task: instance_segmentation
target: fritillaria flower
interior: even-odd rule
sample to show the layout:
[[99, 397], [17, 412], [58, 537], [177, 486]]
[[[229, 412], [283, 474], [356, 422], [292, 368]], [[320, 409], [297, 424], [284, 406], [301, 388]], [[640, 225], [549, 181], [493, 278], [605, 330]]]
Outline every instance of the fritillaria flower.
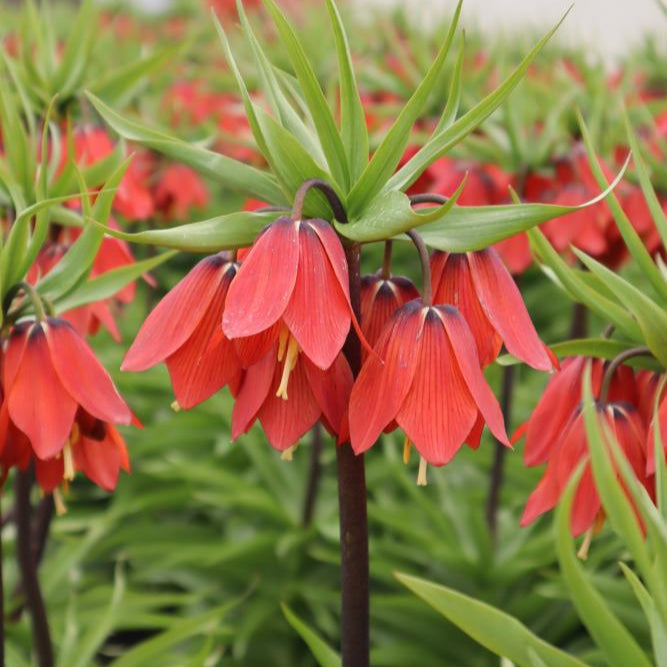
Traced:
[[[292, 449], [298, 440], [321, 419], [323, 424], [332, 435], [346, 438], [347, 429], [345, 415], [353, 380], [352, 372], [344, 356], [340, 353], [329, 368], [325, 370], [320, 369], [304, 355], [294, 355], [290, 361], [285, 358], [288, 353], [286, 337], [282, 337], [267, 353], [261, 361], [247, 369], [235, 402], [232, 415], [232, 439], [248, 431], [256, 420], [260, 422], [270, 444], [290, 458]], [[289, 389], [286, 380], [289, 375]]]
[[[377, 354], [369, 357], [363, 366], [351, 393], [349, 409], [350, 444], [358, 455], [373, 445], [385, 427], [394, 420], [403, 430], [426, 462], [439, 466], [449, 462], [469, 436], [475, 438], [480, 416], [500, 442], [509, 446], [501, 410], [482, 373], [474, 339], [461, 313], [453, 306], [428, 306], [421, 300], [414, 300], [400, 308], [387, 324], [374, 348]], [[424, 465], [421, 465], [419, 482], [424, 484]]]
[[419, 292], [408, 278], [401, 276], [389, 276], [385, 278], [379, 273], [364, 275], [361, 282], [361, 326], [365, 337], [371, 347], [375, 345], [384, 327], [396, 310], [413, 299], [419, 298]]
[[233, 393], [239, 388], [242, 370], [235, 346], [223, 333], [221, 326], [222, 316], [231, 283], [237, 273], [237, 265], [227, 259], [222, 252], [202, 259], [158, 304], [145, 321], [122, 363], [121, 370], [138, 371], [144, 370], [162, 361], [166, 363], [178, 405], [187, 409], [205, 400], [225, 385], [229, 385]]
[[[577, 536], [591, 529], [599, 528], [604, 520], [604, 516], [589, 459], [589, 453], [583, 413], [579, 409], [572, 416], [561, 434], [557, 445], [551, 453], [544, 475], [528, 499], [521, 521], [522, 526], [528, 525], [539, 516], [555, 507], [580, 464], [584, 462], [584, 470], [576, 490], [572, 508], [571, 527], [573, 535]], [[606, 422], [638, 479], [652, 492], [652, 480], [647, 476], [646, 441], [646, 429], [637, 410], [629, 403], [619, 402], [597, 407], [599, 418]]]
[[555, 358], [538, 337], [516, 285], [494, 249], [488, 248], [484, 250], [462, 254], [435, 252], [431, 260], [431, 276], [435, 303], [450, 304], [459, 309], [469, 325], [475, 340], [482, 365], [485, 366], [496, 360], [503, 342], [511, 354], [538, 370], [549, 371], [555, 364]]
[[25, 469], [34, 459], [37, 477], [46, 492], [52, 490], [64, 479], [72, 479], [75, 470], [81, 470], [93, 481], [109, 491], [115, 487], [119, 469], [129, 470], [129, 461], [124, 442], [114, 425], [138, 423], [116, 389], [111, 379], [84, 340], [68, 322], [59, 318], [48, 317], [43, 321], [23, 322], [13, 328], [3, 354], [2, 401], [0, 408], [0, 455], [5, 473], [14, 464]]
[[358, 327], [351, 309], [346, 258], [340, 240], [331, 226], [323, 220], [294, 220], [282, 218], [269, 225], [256, 241], [244, 259], [227, 295], [222, 322], [225, 335], [237, 342], [237, 351], [244, 366], [249, 367], [263, 359], [269, 350], [274, 350], [274, 361], [279, 357], [283, 364], [282, 380], [279, 391], [285, 393], [290, 374], [297, 365], [297, 357], [303, 355], [315, 366], [322, 370], [330, 368], [340, 353], [352, 322]]

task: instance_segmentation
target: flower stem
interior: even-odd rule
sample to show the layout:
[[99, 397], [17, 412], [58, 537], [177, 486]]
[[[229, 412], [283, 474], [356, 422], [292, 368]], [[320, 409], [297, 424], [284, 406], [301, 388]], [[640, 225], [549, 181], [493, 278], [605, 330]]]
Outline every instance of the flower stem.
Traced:
[[430, 269], [430, 259], [428, 250], [420, 234], [413, 229], [406, 232], [418, 250], [420, 258], [422, 271], [422, 295], [423, 303], [428, 306], [432, 305], [432, 291]]
[[16, 476], [15, 494], [16, 498], [16, 516], [18, 565], [22, 582], [22, 587], [26, 600], [26, 606], [31, 617], [34, 645], [37, 656], [37, 664], [41, 667], [54, 667], [54, 658], [46, 610], [38, 581], [36, 561], [34, 556], [31, 523], [32, 506], [30, 497], [33, 480], [33, 473], [31, 468], [24, 471], [18, 470]]
[[435, 193], [422, 193], [410, 196], [410, 203], [413, 205], [429, 203], [433, 204], [437, 204], [441, 205], [447, 202], [449, 198], [445, 196]]
[[320, 190], [326, 197], [330, 205], [336, 220], [345, 223], [348, 221], [346, 212], [340, 199], [335, 191], [329, 184], [322, 180], [318, 179], [311, 179], [304, 182], [299, 188], [295, 196], [292, 212], [292, 220], [301, 220], [303, 217], [303, 213], [306, 197], [310, 190], [314, 188]]
[[[337, 460], [341, 559], [341, 650], [343, 667], [368, 667], [370, 663], [369, 650], [369, 566], [367, 509], [364, 455], [355, 455], [350, 444], [346, 443], [336, 448]], [[350, 285], [351, 303], [356, 316], [360, 319], [360, 245], [354, 244], [346, 248]], [[359, 373], [361, 366], [361, 343], [352, 328], [343, 349], [354, 376]]]
[[619, 366], [629, 359], [639, 356], [653, 356], [651, 351], [647, 346], [643, 346], [628, 349], [621, 353], [612, 360], [607, 367], [601, 385], [599, 401], [603, 405], [607, 403], [609, 392], [614, 375]]
[[302, 526], [307, 527], [312, 523], [319, 487], [320, 477], [321, 479], [322, 427], [318, 421], [311, 431], [311, 455], [310, 468], [303, 508], [302, 519]]
[[[500, 494], [503, 483], [505, 458], [507, 447], [496, 440], [493, 465], [491, 470], [489, 490], [486, 506], [486, 519], [492, 539], [495, 541], [497, 537], [497, 528]], [[510, 364], [503, 369], [502, 384], [500, 402], [505, 424], [509, 425], [511, 415], [512, 399], [516, 367]]]
[[381, 278], [384, 280], [388, 280], [391, 276], [392, 251], [393, 245], [393, 240], [386, 240], [384, 246], [384, 254], [383, 263], [381, 271]]

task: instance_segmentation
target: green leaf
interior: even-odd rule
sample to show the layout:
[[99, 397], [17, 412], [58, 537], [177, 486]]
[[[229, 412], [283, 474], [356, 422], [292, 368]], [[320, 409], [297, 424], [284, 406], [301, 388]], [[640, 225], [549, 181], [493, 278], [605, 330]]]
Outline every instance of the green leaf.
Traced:
[[369, 148], [367, 127], [365, 115], [353, 69], [352, 58], [347, 37], [339, 11], [334, 0], [326, 0], [330, 19], [333, 28], [337, 53], [340, 82], [341, 130], [342, 140], [350, 167], [350, 179], [353, 184], [367, 165]]
[[459, 1], [446, 38], [435, 60], [424, 78], [402, 110], [349, 194], [349, 213], [351, 217], [358, 216], [369, 202], [382, 190], [400, 190], [400, 187], [389, 187], [387, 181], [398, 165], [403, 155], [409, 139], [412, 126], [419, 117], [438, 81], [456, 31], [461, 10], [462, 0]]
[[630, 147], [633, 154], [633, 160], [641, 188], [657, 229], [660, 235], [663, 245], [667, 248], [667, 216], [659, 201], [649, 176], [636, 135], [633, 131], [626, 113], [625, 118], [626, 130]]
[[638, 323], [645, 338], [646, 343], [663, 367], [667, 368], [667, 312], [638, 289], [600, 263], [577, 249], [573, 249], [580, 261], [594, 274], [604, 281], [609, 288], [613, 290], [617, 297], [634, 317]]
[[54, 301], [57, 313], [62, 313], [84, 305], [112, 297], [127, 285], [171, 258], [178, 252], [173, 250], [148, 259], [119, 267], [106, 272], [82, 284], [62, 298]]
[[[99, 194], [91, 212], [95, 216], [99, 215], [100, 226], [91, 225], [87, 226], [61, 259], [37, 284], [36, 288], [41, 295], [49, 299], [56, 299], [68, 293], [81, 281], [88, 275], [92, 266], [103, 239], [110, 212], [113, 196], [125, 173], [131, 161], [131, 155], [117, 168], [108, 181], [107, 186]], [[39, 251], [39, 245], [32, 249], [32, 255]]]
[[537, 55], [565, 19], [570, 10], [569, 8], [560, 20], [536, 45], [524, 58], [514, 71], [499, 87], [466, 113], [449, 127], [431, 138], [387, 183], [385, 189], [405, 189], [411, 185], [427, 167], [440, 157], [444, 155], [455, 145], [476, 128], [497, 109], [522, 79], [524, 75]]
[[346, 189], [350, 186], [350, 179], [345, 150], [331, 111], [313, 69], [299, 40], [293, 29], [273, 0], [264, 0], [265, 5], [272, 17], [282, 41], [286, 48], [316, 129], [330, 170], [336, 182], [342, 187]]
[[324, 164], [326, 159], [318, 142], [310, 130], [288, 100], [281, 87], [274, 69], [254, 33], [247, 17], [241, 0], [237, 0], [237, 9], [245, 35], [249, 42], [254, 55], [260, 77], [262, 89], [271, 107], [283, 126], [288, 129], [318, 163]]
[[228, 157], [186, 142], [132, 120], [124, 118], [91, 93], [87, 93], [88, 98], [101, 116], [117, 133], [127, 139], [147, 146], [191, 167], [227, 188], [274, 205], [282, 205], [287, 203], [286, 197], [272, 176], [265, 172]]
[[[611, 360], [620, 354], [637, 346], [635, 342], [627, 342], [614, 339], [594, 338], [574, 339], [550, 345], [550, 350], [559, 357], [574, 356], [585, 356]], [[650, 357], [640, 356], [628, 360], [625, 364], [632, 367], [657, 371], [663, 370], [660, 364]]]
[[314, 631], [302, 620], [295, 614], [290, 609], [286, 604], [281, 603], [281, 607], [283, 614], [290, 625], [301, 637], [310, 649], [315, 659], [320, 667], [340, 667], [342, 663], [339, 655]]
[[[133, 243], [147, 244], [193, 252], [215, 252], [225, 249], [235, 249], [251, 245], [257, 236], [266, 225], [274, 221], [279, 215], [274, 212], [261, 213], [242, 211], [170, 228], [148, 230], [132, 233], [125, 232], [112, 228], [104, 227], [105, 232], [111, 236]], [[92, 224], [102, 226], [96, 220], [90, 220]]]
[[356, 242], [363, 243], [388, 239], [413, 228], [419, 227], [421, 231], [430, 222], [445, 215], [453, 209], [465, 185], [465, 178], [450, 199], [443, 205], [420, 212], [412, 207], [409, 197], [402, 192], [396, 191], [379, 196], [367, 207], [362, 217], [347, 224], [335, 222], [336, 229], [342, 235]]
[[465, 46], [465, 32], [463, 31], [461, 35], [461, 42], [451, 82], [445, 107], [432, 136], [436, 136], [441, 132], [449, 128], [456, 119], [460, 104], [462, 89], [462, 71], [464, 62]]
[[546, 221], [587, 207], [600, 201], [618, 181], [622, 172], [611, 187], [593, 199], [577, 206], [563, 206], [536, 203], [487, 206], [456, 206], [450, 211], [445, 212], [420, 230], [425, 242], [435, 248], [451, 252], [463, 252], [482, 249], [492, 244], [521, 232], [526, 231]]
[[648, 658], [625, 627], [611, 611], [598, 591], [593, 587], [574, 553], [574, 543], [570, 531], [570, 518], [572, 511], [574, 496], [580, 480], [582, 468], [571, 479], [556, 512], [556, 517], [554, 525], [557, 551], [560, 568], [572, 600], [581, 618], [597, 645], [602, 649], [609, 667], [626, 667], [630, 665], [638, 667], [652, 667]]
[[593, 474], [595, 485], [608, 519], [615, 531], [620, 535], [643, 575], [650, 577], [651, 563], [642, 532], [638, 523], [635, 510], [623, 490], [617, 479], [617, 472], [610, 459], [609, 449], [603, 442], [596, 403], [591, 390], [591, 368], [589, 363], [584, 371], [583, 386], [583, 412]]
[[550, 269], [562, 288], [566, 291], [576, 300], [582, 303], [605, 320], [611, 320], [617, 328], [634, 341], [643, 342], [643, 336], [641, 330], [634, 319], [629, 315], [625, 309], [596, 291], [582, 281], [553, 248], [542, 232], [538, 229], [533, 229], [528, 232], [531, 245], [538, 255], [540, 260]]
[[114, 667], [142, 667], [164, 661], [171, 649], [182, 642], [199, 635], [204, 637], [222, 632], [229, 632], [221, 624], [222, 618], [240, 603], [236, 600], [194, 617], [174, 622], [170, 629], [142, 642], [125, 653], [114, 662]]
[[[663, 299], [667, 299], [667, 284], [651, 257], [642, 240], [630, 221], [614, 193], [610, 191], [606, 200], [614, 218], [617, 227], [632, 257], [657, 292]], [[601, 188], [608, 188], [608, 182], [596, 155], [588, 129], [579, 111], [577, 116], [592, 173]]]
[[533, 652], [544, 662], [551, 667], [585, 667], [585, 663], [540, 639], [518, 620], [491, 606], [445, 587], [409, 575], [398, 573], [396, 577], [400, 582], [479, 643], [496, 654], [510, 659], [519, 667], [534, 667], [534, 662], [530, 659]]

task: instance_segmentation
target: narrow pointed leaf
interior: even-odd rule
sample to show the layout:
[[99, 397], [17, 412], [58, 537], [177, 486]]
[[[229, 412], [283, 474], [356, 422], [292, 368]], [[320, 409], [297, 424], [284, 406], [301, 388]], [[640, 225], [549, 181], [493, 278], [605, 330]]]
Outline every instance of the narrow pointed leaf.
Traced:
[[346, 189], [349, 185], [349, 174], [345, 151], [339, 132], [326, 99], [311, 65], [301, 44], [294, 30], [273, 0], [264, 0], [265, 5], [272, 17], [282, 41], [286, 48], [316, 129], [330, 170], [337, 183]]
[[332, 648], [328, 646], [324, 640], [301, 619], [295, 615], [287, 605], [281, 604], [283, 614], [290, 625], [301, 637], [308, 646], [313, 656], [320, 667], [341, 667], [341, 658]]
[[403, 109], [352, 189], [349, 196], [349, 211], [351, 216], [359, 215], [364, 208], [382, 190], [403, 189], [399, 187], [389, 187], [387, 181], [398, 165], [407, 145], [412, 127], [422, 112], [439, 79], [458, 25], [462, 2], [459, 0], [448, 33], [438, 54], [427, 74]]
[[508, 658], [519, 667], [533, 667], [534, 663], [531, 659], [531, 652], [551, 667], [586, 667], [585, 663], [540, 639], [518, 620], [491, 606], [450, 589], [407, 574], [396, 574], [397, 579], [410, 590], [483, 646], [500, 656]]
[[186, 142], [132, 120], [124, 118], [91, 93], [87, 93], [88, 98], [101, 116], [116, 132], [125, 138], [147, 146], [191, 167], [227, 188], [243, 193], [265, 202], [278, 205], [287, 203], [285, 196], [273, 177], [265, 172], [228, 157]]
[[340, 93], [341, 115], [340, 119], [342, 140], [350, 167], [351, 183], [355, 182], [367, 164], [369, 147], [366, 119], [355, 77], [348, 40], [339, 11], [334, 0], [327, 0], [327, 8], [335, 37], [340, 83]]
[[276, 212], [262, 213], [241, 211], [166, 229], [157, 229], [131, 233], [106, 227], [94, 220], [90, 220], [91, 224], [101, 226], [108, 235], [133, 243], [147, 244], [193, 252], [209, 253], [225, 249], [234, 249], [250, 246], [263, 228], [276, 219]]
[[648, 658], [625, 627], [611, 611], [601, 594], [594, 588], [574, 552], [574, 543], [570, 531], [570, 517], [572, 510], [574, 495], [580, 479], [580, 475], [574, 475], [557, 510], [555, 523], [556, 545], [560, 569], [572, 600], [583, 622], [598, 646], [602, 649], [609, 667], [624, 667], [631, 665], [638, 667], [652, 667]]
[[524, 58], [514, 71], [499, 87], [466, 113], [449, 127], [431, 138], [413, 158], [391, 178], [385, 189], [405, 189], [414, 182], [425, 169], [437, 159], [445, 154], [478, 126], [496, 110], [523, 78], [526, 72], [537, 55], [553, 35], [565, 18], [569, 9], [560, 20], [536, 45]]

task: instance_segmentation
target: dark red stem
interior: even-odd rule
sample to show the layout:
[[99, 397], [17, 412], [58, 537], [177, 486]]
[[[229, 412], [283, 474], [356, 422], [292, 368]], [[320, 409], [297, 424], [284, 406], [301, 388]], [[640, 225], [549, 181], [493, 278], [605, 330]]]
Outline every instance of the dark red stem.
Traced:
[[[346, 443], [337, 447], [337, 459], [341, 560], [341, 643], [342, 667], [368, 667], [370, 663], [369, 650], [369, 561], [367, 508], [364, 455], [355, 455], [350, 444]], [[356, 316], [360, 321], [360, 301], [361, 287], [360, 264], [360, 246], [356, 244], [346, 247], [346, 253], [349, 275], [351, 303]], [[361, 343], [352, 328], [343, 350], [355, 377], [361, 369]]]
[[16, 506], [17, 549], [18, 565], [21, 577], [22, 588], [26, 601], [26, 606], [31, 618], [33, 634], [33, 643], [39, 667], [53, 667], [54, 659], [46, 609], [39, 584], [33, 544], [31, 520], [32, 509], [30, 496], [33, 482], [32, 468], [24, 471], [17, 470], [15, 488]]

